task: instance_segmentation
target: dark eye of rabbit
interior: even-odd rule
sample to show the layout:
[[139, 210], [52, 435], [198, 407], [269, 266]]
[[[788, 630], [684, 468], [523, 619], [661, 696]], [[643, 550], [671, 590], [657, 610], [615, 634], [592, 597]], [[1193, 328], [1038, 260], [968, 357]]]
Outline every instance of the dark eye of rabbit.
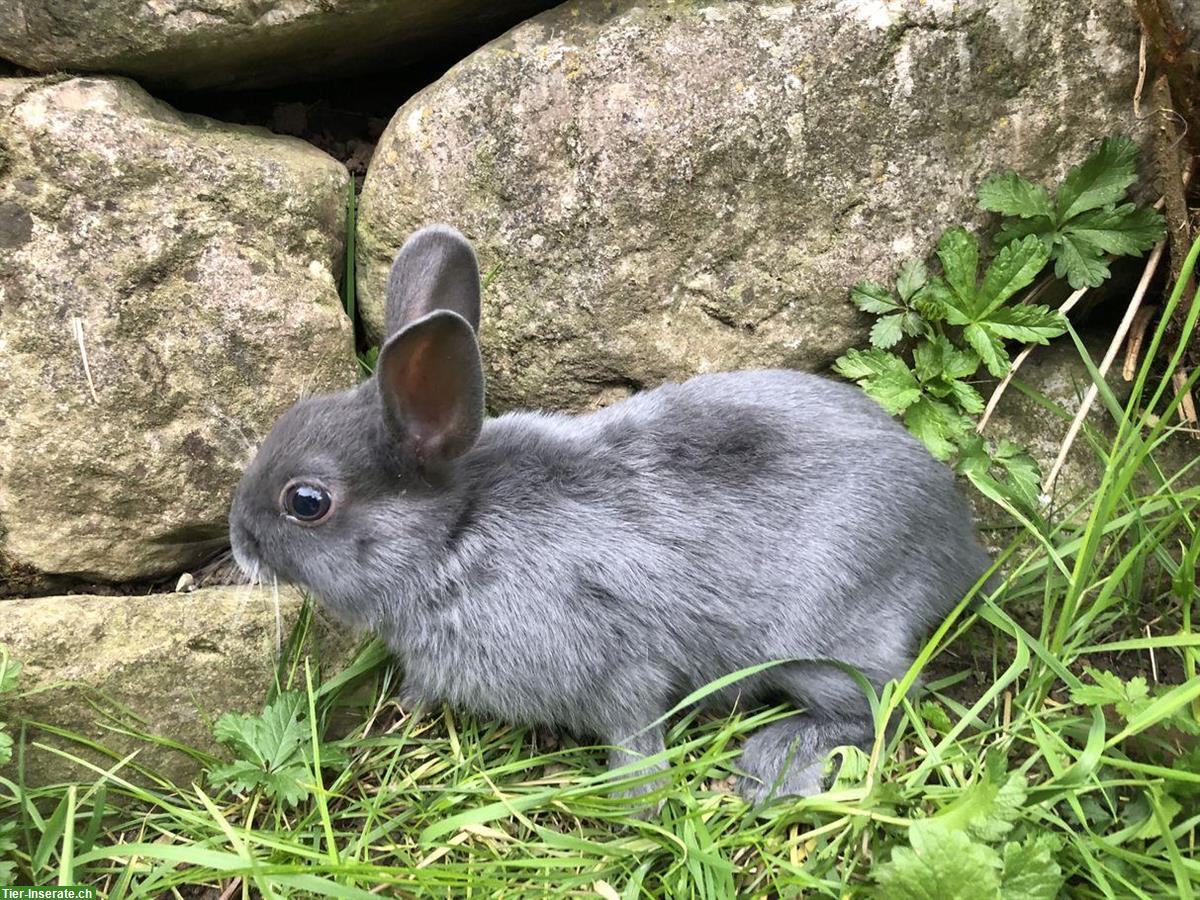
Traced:
[[319, 485], [304, 483], [294, 483], [285, 488], [282, 498], [282, 506], [287, 514], [298, 521], [311, 524], [323, 520], [329, 513], [332, 506], [332, 499], [329, 493]]

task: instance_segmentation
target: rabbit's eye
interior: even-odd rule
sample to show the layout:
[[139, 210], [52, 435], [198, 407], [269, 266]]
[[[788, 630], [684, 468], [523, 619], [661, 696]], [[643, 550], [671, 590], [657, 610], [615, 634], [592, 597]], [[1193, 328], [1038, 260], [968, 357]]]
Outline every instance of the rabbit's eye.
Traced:
[[300, 523], [315, 524], [325, 519], [329, 514], [332, 507], [332, 497], [324, 487], [312, 483], [292, 482], [284, 490], [281, 497], [281, 506], [286, 514]]

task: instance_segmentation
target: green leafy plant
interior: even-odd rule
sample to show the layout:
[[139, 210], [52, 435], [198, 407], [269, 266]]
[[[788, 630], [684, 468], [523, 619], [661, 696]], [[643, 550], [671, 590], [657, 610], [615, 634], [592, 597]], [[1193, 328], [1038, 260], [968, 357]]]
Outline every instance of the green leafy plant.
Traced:
[[17, 864], [11, 860], [11, 855], [18, 847], [16, 842], [17, 832], [17, 823], [13, 821], [0, 825], [0, 886], [6, 886], [13, 883]]
[[[922, 261], [910, 260], [901, 267], [894, 291], [872, 282], [862, 282], [853, 289], [850, 299], [862, 310], [880, 316], [870, 333], [871, 349], [849, 351], [835, 362], [834, 370], [857, 383], [892, 414], [901, 416], [906, 427], [940, 460], [957, 456], [958, 471], [1030, 509], [1036, 502], [1039, 477], [1035, 461], [1008, 440], [990, 448], [974, 431], [972, 418], [984, 411], [984, 399], [972, 382], [982, 364], [993, 375], [1003, 375], [1011, 363], [1003, 341], [1010, 339], [1043, 344], [1066, 329], [1062, 315], [1044, 306], [1008, 302], [1020, 291], [1033, 282], [1049, 258], [1041, 241], [1032, 236], [1004, 248], [979, 277], [979, 240], [964, 228], [954, 227], [943, 233], [936, 249], [944, 274], [931, 276]], [[912, 339], [908, 358], [892, 349], [905, 337]]]
[[979, 238], [961, 225], [944, 230], [935, 248], [941, 274], [931, 274], [923, 261], [912, 259], [901, 265], [893, 289], [868, 280], [854, 286], [850, 300], [861, 310], [878, 317], [869, 333], [870, 348], [850, 350], [835, 362], [834, 371], [854, 381], [895, 416], [940, 459], [953, 461], [956, 469], [992, 498], [1001, 497], [1028, 511], [1037, 507], [1041, 472], [1027, 451], [1006, 439], [992, 445], [976, 433], [974, 419], [985, 410], [985, 402], [974, 382], [984, 372], [999, 379], [1013, 365], [1005, 342], [1044, 344], [1065, 332], [1067, 324], [1060, 312], [1025, 300], [1024, 294], [1053, 259], [1057, 277], [1067, 276], [1071, 284], [1097, 284], [1109, 275], [1103, 254], [1138, 254], [1162, 235], [1162, 219], [1156, 212], [1118, 203], [1136, 178], [1136, 146], [1124, 139], [1108, 139], [1085, 163], [1072, 169], [1052, 199], [1048, 191], [1010, 172], [988, 178], [979, 189], [981, 207], [1006, 214], [996, 239], [999, 249], [985, 265]]
[[[313, 778], [313, 750], [306, 697], [303, 693], [291, 691], [279, 694], [258, 716], [238, 713], [228, 713], [220, 717], [212, 730], [216, 739], [230, 748], [236, 757], [233, 762], [216, 766], [209, 771], [209, 781], [216, 786], [228, 785], [239, 791], [247, 792], [261, 788], [269, 798], [281, 800], [285, 805], [295, 805], [308, 799]], [[323, 742], [318, 747], [321, 766], [334, 768], [346, 765], [346, 755], [337, 745]]]
[[[11, 854], [16, 848], [17, 825], [14, 821], [0, 825], [0, 885], [7, 885], [13, 882], [16, 864], [11, 860]], [[20, 663], [12, 659], [6, 646], [0, 643], [0, 695], [15, 691], [21, 667]], [[0, 767], [4, 766], [12, 759], [13, 738], [5, 729], [5, 724], [0, 721]]]
[[[21, 666], [18, 661], [11, 659], [6, 645], [0, 644], [0, 694], [15, 691]], [[12, 756], [13, 741], [11, 735], [6, 732], [4, 723], [0, 721], [0, 766], [3, 766], [9, 762]]]
[[373, 374], [377, 365], [380, 348], [377, 344], [369, 347], [365, 350], [357, 353], [357, 358], [361, 372], [361, 378], [365, 380]]
[[1104, 140], [1099, 149], [1082, 164], [1071, 168], [1052, 198], [1048, 190], [1023, 178], [1011, 171], [991, 176], [979, 188], [980, 207], [1004, 215], [997, 240], [1002, 245], [1032, 236], [1040, 240], [1054, 261], [1056, 278], [1065, 278], [1073, 289], [1099, 286], [1110, 274], [1105, 255], [1141, 255], [1166, 234], [1163, 217], [1151, 208], [1137, 208], [1132, 202], [1123, 202], [1129, 187], [1137, 181], [1138, 148], [1131, 140], [1117, 137]]
[[993, 751], [988, 754], [980, 777], [933, 817], [911, 823], [908, 846], [893, 847], [890, 859], [877, 866], [873, 873], [883, 896], [900, 900], [925, 900], [930, 897], [1011, 900], [1054, 900], [1065, 880], [1055, 858], [1062, 845], [1056, 835], [1032, 830], [1020, 840], [1009, 840], [1027, 800], [1027, 780], [1022, 774], [1007, 772], [1003, 756]]

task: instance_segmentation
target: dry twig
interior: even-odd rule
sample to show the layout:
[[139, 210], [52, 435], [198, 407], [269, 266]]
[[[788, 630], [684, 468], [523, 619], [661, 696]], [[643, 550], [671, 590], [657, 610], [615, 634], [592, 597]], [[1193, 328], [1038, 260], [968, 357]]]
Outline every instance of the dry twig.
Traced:
[[[1140, 280], [1122, 320], [1098, 368], [1101, 379], [1106, 375], [1126, 337], [1164, 253], [1166, 242], [1161, 240], [1152, 250]], [[1098, 385], [1093, 383], [1088, 389], [1074, 418], [1052, 467], [1042, 485], [1043, 496], [1049, 495], [1074, 442], [1098, 394]]]
[[1173, 382], [1177, 392], [1182, 392], [1182, 396], [1178, 411], [1181, 422], [1185, 424], [1194, 424], [1198, 421], [1196, 407], [1191, 392], [1185, 389], [1189, 374], [1186, 368], [1180, 367], [1172, 374]]
[[86, 379], [93, 403], [98, 404], [98, 400], [91, 373], [84, 338], [82, 319], [74, 315], [71, 319], [72, 330], [78, 346]]
[[1133, 380], [1137, 370], [1140, 353], [1149, 324], [1157, 310], [1156, 306], [1145, 306], [1139, 309], [1134, 319], [1130, 338], [1127, 345], [1125, 358], [1122, 368], [1122, 376], [1124, 381], [1129, 382]]

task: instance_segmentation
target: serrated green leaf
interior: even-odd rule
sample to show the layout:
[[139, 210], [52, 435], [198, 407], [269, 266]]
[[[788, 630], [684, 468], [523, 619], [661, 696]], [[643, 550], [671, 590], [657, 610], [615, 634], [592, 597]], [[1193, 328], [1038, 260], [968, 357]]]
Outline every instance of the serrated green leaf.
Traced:
[[15, 690], [22, 664], [9, 656], [5, 645], [0, 645], [0, 693]]
[[248, 792], [254, 790], [262, 781], [265, 773], [262, 766], [243, 760], [237, 760], [233, 762], [218, 764], [210, 768], [207, 775], [209, 782], [215, 786], [222, 786], [227, 785], [240, 792]]
[[963, 331], [963, 337], [977, 354], [989, 373], [996, 377], [1001, 377], [1007, 372], [1010, 362], [999, 337], [980, 324], [968, 324]]
[[11, 760], [12, 756], [13, 738], [0, 727], [0, 766], [3, 766]]
[[925, 701], [920, 706], [919, 710], [922, 718], [933, 730], [943, 734], [948, 733], [953, 726], [950, 717], [940, 705], [933, 701]]
[[1112, 706], [1125, 720], [1129, 720], [1147, 708], [1152, 701], [1148, 684], [1143, 676], [1135, 676], [1126, 682], [1112, 672], [1085, 667], [1084, 672], [1094, 683], [1090, 685], [1086, 684], [1071, 690], [1070, 697], [1073, 703], [1090, 706]]
[[1018, 772], [1011, 772], [1001, 783], [989, 807], [981, 814], [972, 819], [967, 826], [970, 833], [980, 840], [991, 842], [999, 840], [1011, 831], [1023, 808], [1027, 797], [1027, 783], [1025, 777]]
[[982, 413], [986, 405], [982, 395], [972, 386], [959, 380], [955, 380], [950, 383], [950, 391], [956, 402], [964, 411], [972, 415], [978, 415]]
[[309, 786], [312, 781], [312, 776], [307, 767], [300, 763], [296, 762], [265, 774], [263, 781], [266, 794], [270, 797], [281, 800], [288, 805], [296, 805], [308, 799], [311, 793]]
[[911, 301], [913, 307], [922, 317], [931, 322], [944, 320], [950, 307], [956, 303], [960, 303], [942, 277], [935, 276], [929, 279], [925, 286], [915, 294]]
[[880, 317], [872, 327], [869, 334], [870, 343], [876, 348], [885, 349], [891, 348], [903, 338], [903, 320], [905, 314], [899, 313]]
[[1026, 780], [1019, 772], [991, 771], [995, 767], [989, 766], [976, 781], [963, 790], [962, 794], [933, 817], [913, 822], [910, 830], [917, 831], [935, 828], [967, 832], [982, 841], [996, 841], [1008, 834], [1019, 815], [1026, 797]]
[[373, 374], [377, 366], [380, 347], [376, 345], [368, 348], [364, 351], [357, 354], [359, 365], [362, 370], [363, 377], [368, 377]]
[[306, 698], [298, 692], [290, 691], [278, 695], [274, 702], [265, 708], [261, 717], [257, 741], [260, 750], [270, 750], [266, 755], [269, 768], [273, 769], [285, 766], [309, 740], [309, 730], [306, 722], [307, 708]]
[[1004, 474], [1003, 484], [1019, 507], [1030, 510], [1036, 509], [1041, 490], [1041, 474], [1039, 464], [1026, 452], [1022, 451], [996, 456], [995, 461]]
[[1071, 168], [1058, 190], [1055, 198], [1058, 221], [1063, 223], [1084, 211], [1119, 202], [1137, 178], [1136, 167], [1138, 148], [1131, 140], [1122, 137], [1106, 138], [1098, 150], [1080, 165]]
[[[979, 363], [978, 357], [972, 352], [955, 347], [948, 337], [942, 334], [936, 334], [920, 342], [913, 348], [914, 370], [924, 389], [936, 397], [943, 398], [956, 393], [957, 379], [971, 375], [977, 370]], [[978, 396], [974, 389], [963, 385], [968, 393]]]
[[941, 376], [945, 368], [945, 357], [950, 341], [943, 335], [938, 335], [922, 341], [913, 347], [913, 354], [914, 370], [919, 380], [923, 382]]
[[905, 369], [904, 373], [895, 372], [878, 375], [863, 381], [862, 386], [865, 392], [893, 415], [902, 413], [921, 397], [920, 387], [910, 371]]
[[[1164, 830], [1154, 813], [1150, 798], [1143, 792], [1136, 800], [1122, 811], [1122, 821], [1133, 829], [1128, 836], [1129, 840], [1140, 841], [1154, 840], [1163, 836]], [[1180, 803], [1171, 796], [1165, 795], [1159, 801], [1161, 813], [1168, 824], [1178, 815], [1182, 808]]]
[[978, 355], [970, 349], [962, 349], [953, 346], [945, 353], [943, 358], [945, 374], [948, 378], [959, 379], [969, 377], [975, 374], [978, 369], [980, 362]]
[[911, 310], [903, 314], [901, 327], [904, 334], [913, 337], [921, 335], [924, 331], [924, 320], [918, 311]]
[[928, 279], [927, 269], [923, 261], [916, 259], [909, 259], [902, 265], [897, 278], [897, 290], [902, 300], [908, 302], [926, 283]]
[[955, 296], [960, 300], [959, 308], [969, 311], [974, 309], [975, 305], [978, 264], [978, 240], [974, 235], [960, 225], [946, 230], [940, 237], [937, 247], [937, 254], [942, 264], [946, 282]]
[[1004, 845], [1000, 895], [1005, 900], [1056, 900], [1065, 881], [1061, 869], [1054, 858], [1061, 845], [1056, 837], [1044, 832], [1020, 843], [1011, 842]]
[[978, 308], [986, 315], [997, 308], [1018, 291], [1030, 285], [1049, 261], [1049, 253], [1042, 241], [1035, 236], [1031, 235], [1004, 246], [986, 271], [978, 293]]
[[[214, 737], [234, 751], [236, 758], [231, 762], [214, 766], [207, 775], [213, 785], [226, 785], [243, 792], [262, 788], [269, 797], [293, 805], [307, 799], [311, 780], [312, 748], [306, 695], [292, 691], [279, 694], [258, 716], [233, 713], [223, 715], [214, 726]], [[322, 766], [337, 767], [345, 764], [345, 754], [336, 745], [322, 744], [320, 749]]]
[[906, 409], [903, 419], [906, 428], [915, 436], [923, 442], [932, 455], [939, 459], [948, 459], [955, 449], [954, 440], [970, 429], [970, 424], [959, 414], [946, 404], [927, 396], [921, 396]]
[[851, 349], [834, 363], [834, 370], [845, 377], [855, 381], [875, 375], [880, 375], [895, 371], [901, 368], [907, 370], [907, 366], [902, 359], [894, 354], [880, 350], [865, 350]]
[[1046, 344], [1050, 338], [1056, 337], [1066, 332], [1066, 323], [1060, 313], [1045, 306], [1028, 304], [1020, 304], [997, 309], [990, 314], [987, 321], [988, 330], [1002, 338], [1030, 343]]
[[982, 437], [976, 431], [971, 431], [960, 440], [958, 446], [958, 453], [955, 465], [955, 471], [961, 474], [969, 474], [986, 475], [992, 464], [992, 461]]
[[975, 842], [965, 833], [934, 829], [913, 832], [910, 828], [911, 847], [894, 847], [889, 861], [876, 866], [873, 875], [880, 888], [880, 896], [892, 900], [985, 900], [999, 896], [1001, 860], [998, 854], [990, 848]]
[[1054, 250], [1055, 274], [1057, 278], [1065, 278], [1074, 291], [1086, 287], [1096, 287], [1109, 277], [1110, 271], [1101, 250], [1076, 235], [1066, 234], [1058, 234]]
[[850, 294], [852, 302], [860, 309], [866, 312], [879, 315], [898, 311], [901, 307], [889, 290], [883, 286], [873, 281], [861, 281], [852, 288]]
[[1002, 246], [1013, 241], [1017, 241], [1031, 235], [1038, 236], [1048, 248], [1052, 241], [1056, 228], [1055, 221], [1051, 218], [1043, 216], [1039, 216], [1029, 219], [1012, 218], [1003, 220], [994, 241], [998, 246]]
[[220, 716], [213, 727], [213, 735], [217, 741], [226, 745], [237, 755], [243, 757], [256, 755], [255, 741], [255, 728], [252, 721], [253, 717], [241, 713], [231, 712]]
[[1063, 229], [1065, 233], [1105, 253], [1116, 255], [1139, 255], [1152, 247], [1165, 236], [1165, 221], [1161, 214], [1151, 208], [1138, 209], [1131, 202], [1115, 207], [1111, 206], [1085, 212], [1072, 219]]
[[1040, 216], [1050, 218], [1054, 213], [1049, 194], [1046, 189], [1018, 176], [1015, 172], [1011, 171], [991, 176], [983, 181], [979, 188], [979, 204], [983, 209], [1011, 216], [1030, 218]]

